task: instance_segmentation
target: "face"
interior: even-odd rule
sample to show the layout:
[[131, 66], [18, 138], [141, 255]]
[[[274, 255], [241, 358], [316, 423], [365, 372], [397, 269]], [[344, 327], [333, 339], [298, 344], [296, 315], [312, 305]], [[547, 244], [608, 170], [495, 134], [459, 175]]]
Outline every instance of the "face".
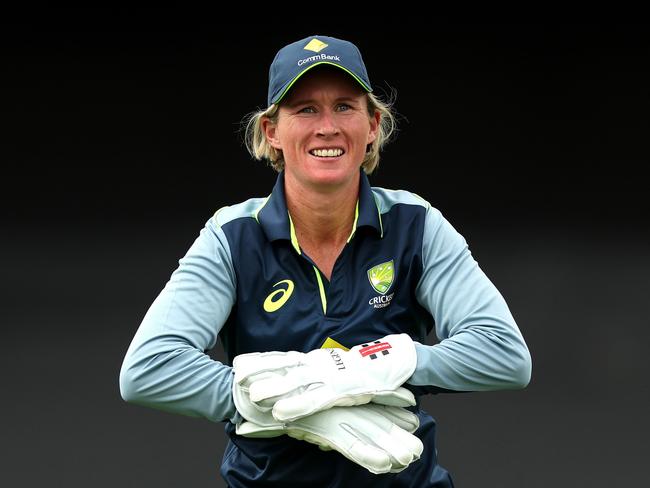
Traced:
[[380, 117], [378, 111], [372, 118], [368, 113], [365, 91], [348, 74], [338, 69], [316, 69], [303, 76], [291, 89], [285, 100], [280, 104], [276, 125], [268, 120], [262, 122], [268, 141], [273, 147], [282, 151], [285, 163], [285, 184], [297, 183], [305, 187], [323, 190], [340, 188], [344, 186], [354, 187], [358, 183], [359, 169], [364, 158], [367, 145], [375, 140]]

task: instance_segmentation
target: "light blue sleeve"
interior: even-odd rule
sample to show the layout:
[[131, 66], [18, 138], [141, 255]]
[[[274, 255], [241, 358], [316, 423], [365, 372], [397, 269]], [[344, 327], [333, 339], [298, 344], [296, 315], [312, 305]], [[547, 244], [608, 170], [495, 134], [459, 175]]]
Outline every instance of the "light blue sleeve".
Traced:
[[126, 353], [120, 373], [120, 392], [125, 401], [173, 413], [196, 417], [203, 417], [215, 422], [229, 419], [233, 421], [238, 417], [232, 398], [232, 368], [212, 359], [205, 351], [214, 347], [219, 332], [229, 315], [235, 301], [236, 281], [228, 241], [214, 216], [206, 224], [161, 292], [149, 308]]
[[431, 346], [416, 343], [417, 361], [416, 370], [407, 383], [419, 386], [432, 386], [455, 391], [477, 391], [524, 388], [529, 382], [531, 374], [531, 356], [521, 333], [503, 297], [477, 264], [468, 248], [466, 241], [441, 214], [437, 209], [427, 205], [426, 218], [423, 240], [423, 273], [416, 289], [417, 300], [434, 317], [439, 343]]

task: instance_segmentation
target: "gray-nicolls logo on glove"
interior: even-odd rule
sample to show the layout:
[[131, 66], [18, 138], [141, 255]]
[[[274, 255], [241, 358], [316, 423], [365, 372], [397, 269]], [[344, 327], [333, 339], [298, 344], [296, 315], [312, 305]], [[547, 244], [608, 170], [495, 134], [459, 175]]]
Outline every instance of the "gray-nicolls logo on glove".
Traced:
[[371, 360], [377, 359], [377, 354], [381, 352], [382, 355], [388, 355], [389, 353], [388, 349], [392, 347], [388, 342], [384, 342], [377, 340], [370, 344], [362, 344], [359, 351], [362, 357], [370, 356]]

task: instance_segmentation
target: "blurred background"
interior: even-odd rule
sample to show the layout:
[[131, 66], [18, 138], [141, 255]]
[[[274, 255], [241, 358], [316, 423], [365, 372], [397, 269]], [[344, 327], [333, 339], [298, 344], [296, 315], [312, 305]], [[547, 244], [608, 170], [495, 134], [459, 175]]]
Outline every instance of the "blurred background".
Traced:
[[[533, 355], [533, 380], [525, 391], [428, 396], [424, 403], [439, 423], [439, 458], [460, 487], [648, 486], [647, 458], [650, 237], [647, 178], [649, 55], [648, 24], [605, 18], [589, 21], [492, 22], [486, 18], [472, 22], [436, 15], [347, 19], [305, 16], [301, 21], [247, 19], [176, 10], [50, 9], [6, 15], [2, 19], [3, 121], [0, 226], [2, 356], [2, 486], [123, 487], [225, 486], [218, 473], [226, 438], [222, 425], [125, 404], [119, 395], [118, 376], [123, 356], [145, 312], [207, 220], [218, 208], [271, 192], [275, 172], [246, 155], [239, 130], [243, 115], [265, 105], [268, 67], [279, 46], [315, 33], [350, 39], [360, 47], [377, 93], [396, 93], [395, 109], [400, 113], [400, 133], [384, 154], [371, 184], [416, 192], [437, 207], [466, 238], [476, 259], [507, 300]], [[219, 347], [210, 353], [217, 359], [224, 357]]]

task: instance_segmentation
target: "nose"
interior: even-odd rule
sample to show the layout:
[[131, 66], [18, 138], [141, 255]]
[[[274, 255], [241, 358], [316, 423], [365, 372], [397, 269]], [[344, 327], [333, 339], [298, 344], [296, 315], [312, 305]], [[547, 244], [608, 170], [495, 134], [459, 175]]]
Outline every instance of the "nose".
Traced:
[[330, 136], [335, 135], [339, 133], [339, 129], [334, 116], [333, 112], [326, 110], [321, 112], [321, 114], [317, 131], [318, 135], [326, 136]]

